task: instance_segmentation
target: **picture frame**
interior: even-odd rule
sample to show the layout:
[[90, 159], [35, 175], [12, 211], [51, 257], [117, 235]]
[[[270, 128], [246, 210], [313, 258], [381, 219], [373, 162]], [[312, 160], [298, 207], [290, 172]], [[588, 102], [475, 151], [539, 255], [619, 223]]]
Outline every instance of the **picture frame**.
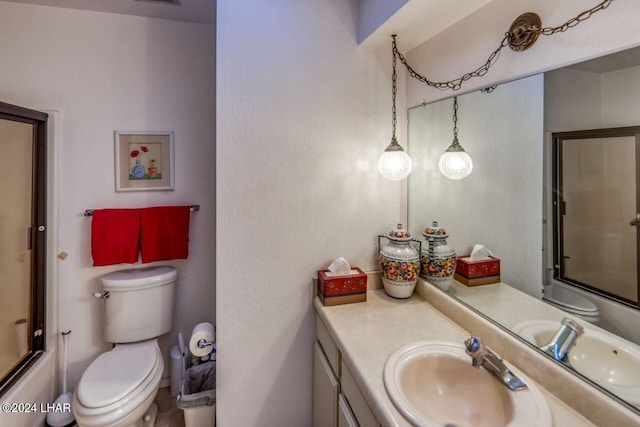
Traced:
[[115, 192], [140, 191], [151, 191], [174, 190], [175, 186], [174, 159], [174, 133], [170, 131], [115, 131]]

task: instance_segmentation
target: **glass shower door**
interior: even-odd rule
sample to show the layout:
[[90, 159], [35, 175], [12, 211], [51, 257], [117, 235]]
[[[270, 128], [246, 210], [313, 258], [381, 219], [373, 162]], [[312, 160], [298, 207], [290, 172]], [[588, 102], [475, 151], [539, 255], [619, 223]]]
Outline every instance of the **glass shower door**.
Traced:
[[637, 146], [639, 128], [622, 128], [618, 129], [565, 133], [557, 140], [557, 154], [559, 158], [557, 174], [559, 179], [556, 186], [559, 190], [557, 202], [560, 236], [559, 264], [560, 278], [637, 306], [638, 302], [638, 228], [634, 223], [639, 212], [637, 198], [638, 193]]
[[30, 351], [29, 331], [31, 322], [30, 313], [32, 289], [30, 285], [32, 281], [31, 238], [33, 183], [33, 141], [34, 125], [0, 118], [0, 194], [2, 198], [0, 205], [0, 372], [8, 372], [15, 368]]

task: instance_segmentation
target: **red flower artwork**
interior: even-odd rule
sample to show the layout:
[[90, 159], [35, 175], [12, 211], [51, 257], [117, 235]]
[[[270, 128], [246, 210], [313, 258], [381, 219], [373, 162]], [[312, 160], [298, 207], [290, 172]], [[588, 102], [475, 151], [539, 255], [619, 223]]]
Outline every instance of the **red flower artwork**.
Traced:
[[[140, 151], [136, 150], [132, 150], [130, 154], [131, 157], [134, 158], [138, 157], [140, 155]], [[141, 145], [140, 150], [145, 153], [149, 151], [147, 147], [146, 146], [142, 146]]]

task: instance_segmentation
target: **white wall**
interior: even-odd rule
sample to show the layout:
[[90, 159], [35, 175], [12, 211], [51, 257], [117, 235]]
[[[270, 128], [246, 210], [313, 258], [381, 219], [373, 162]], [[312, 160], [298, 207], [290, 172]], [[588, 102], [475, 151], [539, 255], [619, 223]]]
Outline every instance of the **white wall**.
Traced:
[[[59, 169], [57, 194], [49, 201], [59, 206], [57, 221], [48, 225], [53, 237], [59, 234], [53, 250], [68, 252], [69, 258], [58, 263], [59, 305], [49, 309], [59, 311], [59, 331], [72, 329], [70, 341], [70, 387], [75, 386], [86, 366], [109, 345], [103, 342], [101, 302], [89, 295], [100, 289], [98, 277], [110, 271], [131, 266], [93, 267], [90, 252], [90, 218], [83, 217], [83, 210], [93, 208], [128, 207], [199, 203], [202, 210], [192, 216], [189, 260], [166, 262], [179, 268], [179, 279], [175, 321], [172, 333], [160, 339], [168, 362], [167, 350], [180, 330], [188, 334], [197, 322], [215, 320], [214, 237], [215, 233], [214, 172], [215, 168], [214, 65], [214, 30], [213, 26], [102, 13], [0, 2], [0, 56], [2, 60], [2, 77], [0, 81], [0, 100], [37, 109], [59, 110], [58, 147], [50, 154], [56, 157]], [[115, 193], [114, 188], [114, 130], [174, 130], [176, 138], [176, 189], [170, 192]]]
[[[545, 86], [545, 130], [550, 132], [559, 131], [582, 130], [598, 128], [602, 127], [602, 78], [600, 74], [563, 68], [546, 73]], [[571, 101], [571, 105], [566, 104]]]
[[[355, 43], [355, 1], [331, 0], [310, 2], [247, 0], [218, 2], [217, 65], [217, 143], [218, 267], [217, 284], [218, 364], [217, 419], [220, 426], [311, 426], [313, 341], [315, 336], [312, 280], [317, 271], [341, 255], [364, 270], [376, 270], [376, 235], [386, 231], [401, 220], [401, 184], [388, 182], [377, 173], [377, 159], [391, 139], [390, 48], [378, 53], [364, 50]], [[405, 144], [404, 123], [399, 123], [400, 141]]]

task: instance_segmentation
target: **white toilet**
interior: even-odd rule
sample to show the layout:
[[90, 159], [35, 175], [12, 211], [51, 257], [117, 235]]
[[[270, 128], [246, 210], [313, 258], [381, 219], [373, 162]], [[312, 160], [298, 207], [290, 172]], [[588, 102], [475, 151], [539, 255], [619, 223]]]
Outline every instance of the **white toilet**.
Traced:
[[80, 426], [95, 427], [102, 426], [119, 427], [131, 426], [150, 427], [154, 425], [157, 409], [153, 402], [159, 387], [164, 365], [163, 358], [156, 338], [170, 331], [172, 327], [175, 287], [177, 272], [173, 267], [159, 266], [142, 269], [133, 269], [109, 273], [102, 277], [101, 282], [105, 292], [101, 296], [105, 302], [104, 328], [106, 341], [116, 344], [111, 350], [98, 356], [84, 372], [75, 390], [72, 406], [76, 420]]
[[597, 324], [600, 319], [599, 310], [595, 304], [581, 295], [567, 288], [559, 286], [552, 285], [546, 287], [542, 300], [558, 308], [592, 324]]

